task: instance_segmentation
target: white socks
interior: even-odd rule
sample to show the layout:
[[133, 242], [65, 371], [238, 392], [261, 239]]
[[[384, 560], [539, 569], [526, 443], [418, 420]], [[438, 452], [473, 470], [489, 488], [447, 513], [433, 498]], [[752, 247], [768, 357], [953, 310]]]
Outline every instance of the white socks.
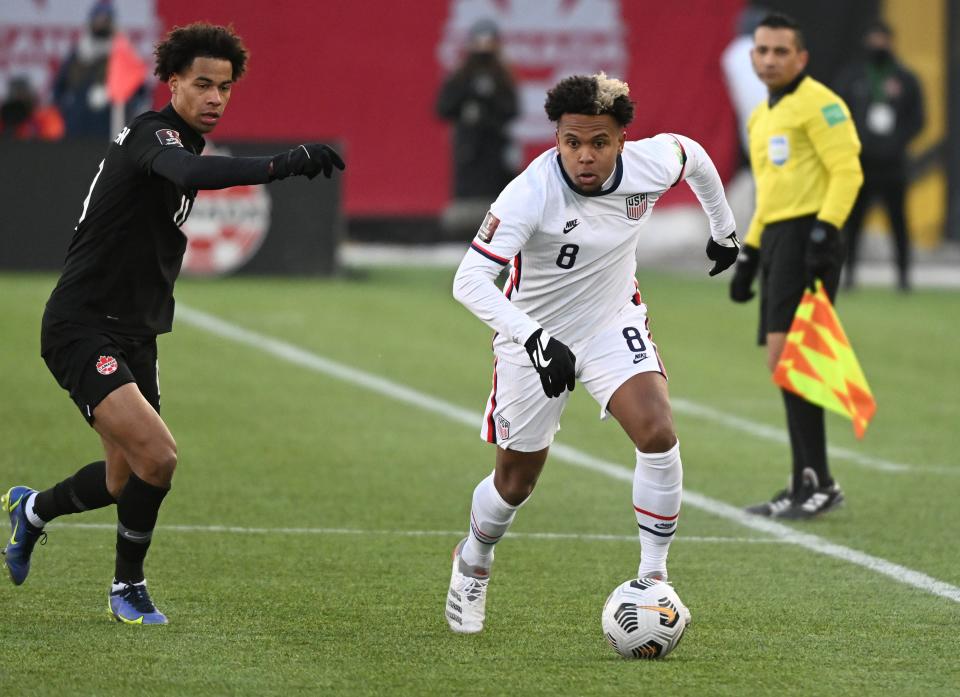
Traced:
[[666, 579], [666, 564], [669, 547], [676, 529], [682, 497], [682, 467], [678, 441], [669, 451], [662, 453], [643, 453], [638, 450], [633, 485], [633, 501], [638, 525], [641, 544], [641, 558], [638, 577], [652, 572], [662, 574]]
[[470, 532], [460, 554], [464, 564], [488, 569], [492, 565], [494, 554], [494, 546], [505, 533], [513, 521], [519, 506], [513, 506], [504, 501], [495, 487], [492, 473], [477, 485], [474, 491], [471, 511]]
[[36, 492], [29, 496], [27, 500], [24, 504], [24, 511], [29, 523], [36, 528], [40, 529], [45, 526], [46, 522], [37, 515], [34, 510], [34, 504], [37, 494]]

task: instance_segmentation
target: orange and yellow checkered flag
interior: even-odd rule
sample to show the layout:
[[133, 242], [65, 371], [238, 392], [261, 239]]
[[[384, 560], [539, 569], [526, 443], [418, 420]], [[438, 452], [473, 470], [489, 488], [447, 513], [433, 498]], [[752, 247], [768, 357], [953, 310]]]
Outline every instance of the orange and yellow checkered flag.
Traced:
[[821, 282], [817, 280], [817, 292], [805, 291], [792, 322], [782, 354], [773, 374], [773, 381], [782, 388], [794, 392], [810, 402], [851, 418], [856, 438], [862, 438], [869, 422], [876, 410], [876, 403], [855, 355]]

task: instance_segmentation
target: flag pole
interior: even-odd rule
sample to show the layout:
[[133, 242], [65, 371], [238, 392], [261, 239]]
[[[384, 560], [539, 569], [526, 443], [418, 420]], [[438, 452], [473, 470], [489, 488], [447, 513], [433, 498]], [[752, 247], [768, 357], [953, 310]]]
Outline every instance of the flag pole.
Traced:
[[112, 140], [123, 129], [125, 118], [125, 110], [126, 102], [121, 103], [113, 102], [111, 104], [110, 139]]

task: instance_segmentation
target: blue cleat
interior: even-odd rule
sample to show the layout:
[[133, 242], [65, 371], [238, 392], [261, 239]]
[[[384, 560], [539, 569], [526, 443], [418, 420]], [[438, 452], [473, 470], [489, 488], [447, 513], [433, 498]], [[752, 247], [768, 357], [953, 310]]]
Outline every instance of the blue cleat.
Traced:
[[13, 486], [0, 499], [0, 506], [9, 516], [12, 533], [3, 550], [4, 562], [12, 582], [16, 585], [22, 585], [29, 573], [31, 555], [38, 540], [44, 545], [46, 541], [46, 533], [30, 524], [24, 510], [27, 498], [36, 491], [26, 486]]
[[112, 618], [119, 622], [138, 625], [159, 624], [168, 624], [167, 617], [156, 608], [149, 595], [145, 581], [136, 584], [114, 583], [109, 594], [109, 602], [108, 611]]

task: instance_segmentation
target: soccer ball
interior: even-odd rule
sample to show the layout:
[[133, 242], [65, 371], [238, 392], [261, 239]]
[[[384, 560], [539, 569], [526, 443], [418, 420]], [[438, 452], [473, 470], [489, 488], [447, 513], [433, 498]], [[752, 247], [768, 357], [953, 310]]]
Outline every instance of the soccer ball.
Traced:
[[663, 658], [676, 647], [690, 622], [690, 613], [671, 586], [661, 580], [642, 578], [627, 581], [614, 589], [605, 602], [601, 618], [604, 635], [615, 651], [625, 658], [641, 658], [648, 659]]

